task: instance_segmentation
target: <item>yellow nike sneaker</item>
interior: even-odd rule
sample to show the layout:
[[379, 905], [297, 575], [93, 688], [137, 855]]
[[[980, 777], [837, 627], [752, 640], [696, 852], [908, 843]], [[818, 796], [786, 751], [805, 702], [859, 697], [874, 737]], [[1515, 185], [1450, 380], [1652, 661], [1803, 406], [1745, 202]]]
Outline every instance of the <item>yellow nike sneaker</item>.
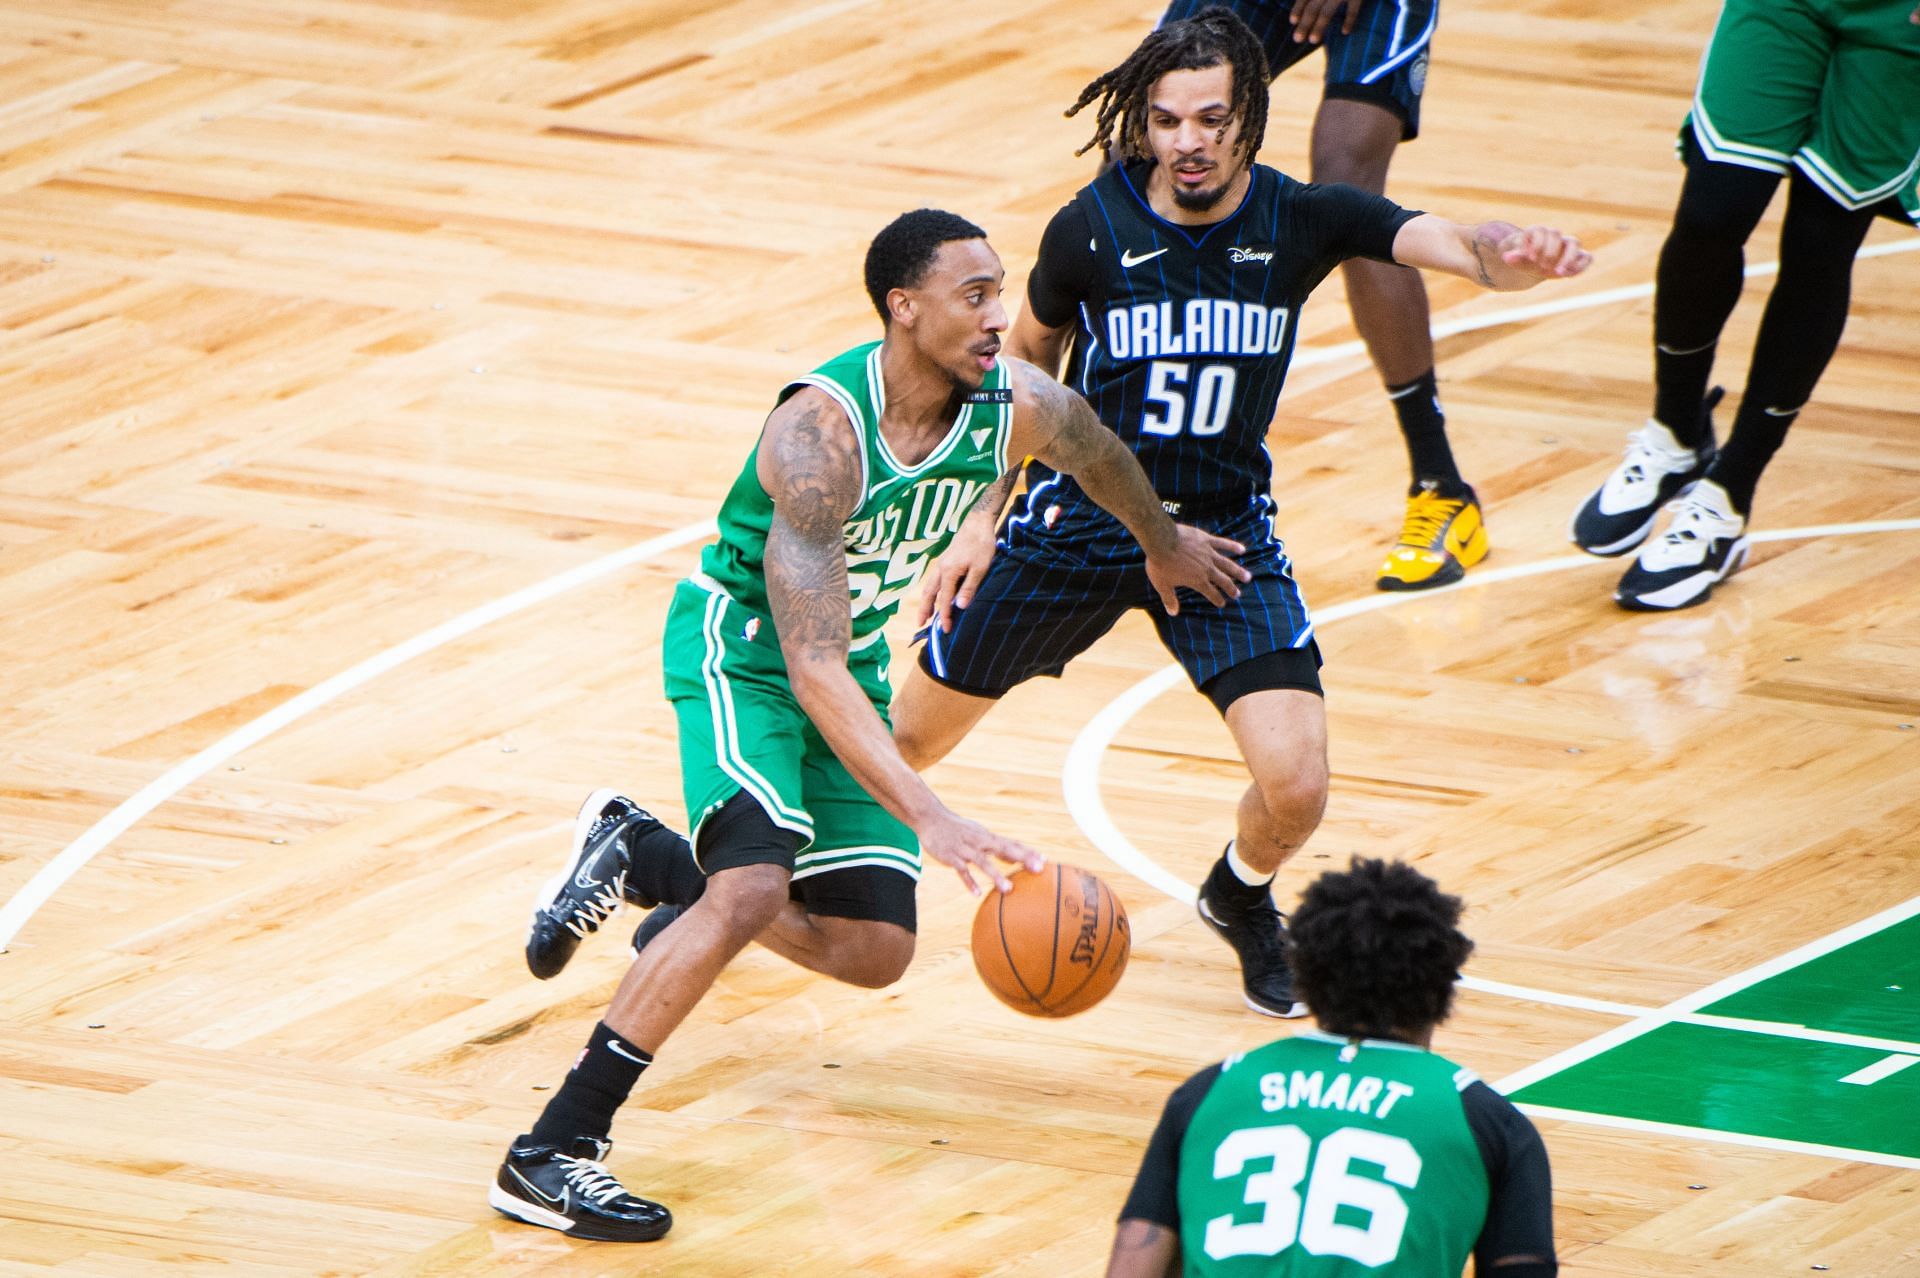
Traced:
[[1382, 590], [1408, 591], [1439, 587], [1462, 579], [1466, 568], [1484, 560], [1490, 546], [1477, 498], [1470, 487], [1453, 496], [1444, 495], [1435, 482], [1423, 479], [1409, 496], [1400, 540], [1381, 568], [1376, 584]]

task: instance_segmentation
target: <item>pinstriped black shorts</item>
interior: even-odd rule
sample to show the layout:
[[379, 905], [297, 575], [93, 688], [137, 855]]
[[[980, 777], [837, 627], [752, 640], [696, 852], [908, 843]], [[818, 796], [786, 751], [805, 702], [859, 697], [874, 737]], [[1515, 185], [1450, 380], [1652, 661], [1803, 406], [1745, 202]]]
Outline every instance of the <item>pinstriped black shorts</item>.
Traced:
[[[1319, 657], [1310, 616], [1281, 543], [1274, 537], [1264, 504], [1208, 529], [1248, 547], [1239, 562], [1253, 574], [1237, 598], [1220, 607], [1183, 590], [1179, 615], [1167, 616], [1152, 586], [1137, 548], [1121, 563], [1104, 554], [1091, 567], [1079, 547], [1050, 548], [1044, 537], [1024, 536], [1011, 546], [1003, 543], [968, 608], [956, 611], [951, 632], [930, 629], [919, 656], [920, 665], [937, 683], [974, 696], [997, 697], [1031, 677], [1061, 675], [1067, 663], [1101, 638], [1129, 609], [1145, 609], [1164, 644], [1200, 690], [1222, 687], [1228, 699], [1262, 687], [1292, 687], [1318, 692]], [[1220, 678], [1239, 667], [1236, 678]]]
[[[1352, 34], [1343, 34], [1344, 12], [1329, 26], [1323, 41], [1326, 51], [1325, 96], [1371, 101], [1393, 111], [1403, 120], [1403, 140], [1412, 140], [1419, 132], [1419, 108], [1427, 77], [1429, 47], [1437, 21], [1438, 0], [1354, 0], [1362, 6]], [[1240, 17], [1263, 43], [1271, 74], [1278, 75], [1322, 46], [1292, 40], [1291, 0], [1171, 0], [1161, 23], [1190, 18], [1209, 5], [1223, 2]]]

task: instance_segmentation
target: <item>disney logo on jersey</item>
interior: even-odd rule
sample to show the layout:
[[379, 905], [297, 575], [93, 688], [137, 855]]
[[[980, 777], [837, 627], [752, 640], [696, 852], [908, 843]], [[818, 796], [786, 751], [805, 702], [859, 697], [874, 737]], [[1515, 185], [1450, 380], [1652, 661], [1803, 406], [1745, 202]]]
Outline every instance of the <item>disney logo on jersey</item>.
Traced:
[[1261, 263], [1270, 263], [1275, 253], [1271, 246], [1233, 246], [1228, 249], [1229, 260], [1234, 264]]

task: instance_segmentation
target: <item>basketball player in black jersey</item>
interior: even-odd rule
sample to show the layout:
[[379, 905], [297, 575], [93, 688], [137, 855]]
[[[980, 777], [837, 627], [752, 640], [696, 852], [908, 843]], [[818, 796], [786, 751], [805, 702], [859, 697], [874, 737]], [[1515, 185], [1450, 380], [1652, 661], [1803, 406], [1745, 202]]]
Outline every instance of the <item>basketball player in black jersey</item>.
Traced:
[[1270, 1016], [1298, 1015], [1269, 884], [1280, 863], [1305, 843], [1321, 818], [1327, 792], [1326, 724], [1312, 623], [1274, 525], [1271, 462], [1264, 445], [1308, 293], [1344, 259], [1363, 258], [1445, 271], [1496, 289], [1516, 290], [1583, 271], [1591, 257], [1561, 231], [1493, 222], [1464, 226], [1347, 186], [1309, 186], [1255, 163], [1267, 116], [1267, 69], [1259, 42], [1233, 14], [1218, 8], [1156, 29], [1122, 65], [1090, 84], [1074, 108], [1099, 103], [1095, 145], [1109, 145], [1124, 160], [1083, 189], [1049, 224], [1007, 350], [1051, 372], [1069, 355], [1063, 381], [1087, 397], [1102, 420], [1133, 448], [1163, 501], [1177, 517], [1248, 547], [1240, 561], [1252, 579], [1222, 608], [1193, 598], [1173, 616], [1157, 604], [1136, 545], [1066, 477], [1035, 466], [1023, 501], [995, 545], [996, 493], [987, 495], [930, 578], [922, 612], [930, 637], [893, 703], [894, 732], [904, 758], [919, 768], [941, 759], [1008, 689], [1038, 674], [1056, 675], [1133, 607], [1147, 610], [1168, 649], [1223, 716], [1254, 778], [1238, 807], [1237, 832], [1200, 890], [1199, 914], [1238, 951], [1248, 1005]]
[[[1319, 184], [1342, 183], [1381, 195], [1397, 146], [1417, 138], [1440, 0], [1226, 0], [1262, 44], [1270, 76], [1278, 77], [1325, 48], [1323, 89], [1310, 134], [1310, 180]], [[1421, 590], [1449, 584], [1486, 556], [1489, 544], [1477, 497], [1462, 476], [1451, 449], [1437, 383], [1427, 295], [1421, 273], [1362, 258], [1341, 264], [1351, 316], [1388, 395], [1408, 452], [1412, 476], [1400, 539], [1383, 564], [1375, 584], [1383, 590]], [[1196, 16], [1208, 0], [1169, 0], [1162, 24]]]

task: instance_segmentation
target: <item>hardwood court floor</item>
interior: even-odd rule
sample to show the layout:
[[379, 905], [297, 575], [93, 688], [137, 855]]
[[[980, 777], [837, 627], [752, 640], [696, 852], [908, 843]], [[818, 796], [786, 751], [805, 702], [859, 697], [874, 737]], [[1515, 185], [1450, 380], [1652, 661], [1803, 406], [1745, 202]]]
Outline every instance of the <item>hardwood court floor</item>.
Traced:
[[[1116, 1210], [1165, 1093], [1203, 1063], [1288, 1030], [1242, 1010], [1225, 950], [1141, 873], [1194, 882], [1225, 836], [1243, 775], [1212, 712], [1180, 688], [1143, 704], [1099, 757], [1098, 794], [1138, 860], [1121, 870], [1069, 814], [1061, 780], [1083, 729], [1165, 661], [1144, 626], [1125, 624], [1060, 681], [1018, 690], [932, 779], [957, 808], [1109, 875], [1133, 912], [1135, 965], [1107, 1005], [1061, 1024], [1020, 1020], [984, 994], [964, 952], [970, 902], [941, 870], [922, 885], [922, 952], [905, 981], [883, 993], [844, 989], [749, 952], [668, 1049], [616, 1126], [615, 1171], [680, 1214], [669, 1240], [637, 1250], [578, 1244], [495, 1217], [483, 1186], [572, 1057], [620, 975], [626, 917], [551, 984], [528, 979], [518, 953], [527, 909], [587, 788], [614, 782], [680, 819], [672, 723], [659, 694], [659, 615], [781, 381], [875, 331], [857, 271], [867, 237], [903, 207], [951, 206], [988, 226], [1018, 286], [1046, 218], [1091, 172], [1060, 109], [1147, 28], [1153, 4], [698, 3], [0, 0], [0, 842], [0, 1135], [0, 1273], [1098, 1274]], [[1564, 520], [1647, 410], [1648, 301], [1602, 295], [1649, 282], [1679, 180], [1670, 145], [1713, 14], [1681, 0], [1447, 0], [1420, 140], [1397, 158], [1392, 192], [1417, 208], [1563, 224], [1600, 254], [1588, 277], [1514, 300], [1432, 280], [1437, 323], [1585, 296], [1600, 303], [1446, 339], [1440, 366], [1460, 457], [1487, 504], [1495, 549], [1475, 588], [1337, 620], [1331, 606], [1364, 598], [1400, 515], [1401, 448], [1332, 279], [1303, 319], [1301, 355], [1272, 437], [1288, 546], [1322, 619], [1336, 779], [1325, 829], [1280, 881], [1283, 898], [1352, 854], [1407, 856], [1467, 899], [1479, 951], [1440, 1050], [1498, 1080], [1806, 945], [1920, 895], [1920, 537], [1912, 530], [1768, 542], [1707, 610], [1653, 619], [1616, 612], [1604, 563], [1500, 583], [1495, 570], [1565, 557]], [[1920, 1169], [1901, 1163], [1541, 1116], [1554, 1161], [1559, 1242], [1568, 1275], [1920, 1274]], [[1759, 494], [1762, 530], [1920, 518], [1920, 255], [1888, 225], [1858, 267], [1847, 342]], [[1801, 1109], [1808, 1079], [1736, 1068], [1733, 1053], [1606, 1103], [1727, 1077], [1719, 1125]], [[1319, 72], [1309, 64], [1277, 84], [1266, 160], [1300, 173]], [[1870, 1096], [1861, 1142], [1900, 1140], [1916, 1112], [1909, 1072], [1816, 1095]], [[1722, 374], [1737, 390], [1765, 279], [1732, 321]], [[490, 620], [468, 611], [593, 565], [599, 574]], [[1920, 1043], [1915, 977], [1870, 1040]]]

